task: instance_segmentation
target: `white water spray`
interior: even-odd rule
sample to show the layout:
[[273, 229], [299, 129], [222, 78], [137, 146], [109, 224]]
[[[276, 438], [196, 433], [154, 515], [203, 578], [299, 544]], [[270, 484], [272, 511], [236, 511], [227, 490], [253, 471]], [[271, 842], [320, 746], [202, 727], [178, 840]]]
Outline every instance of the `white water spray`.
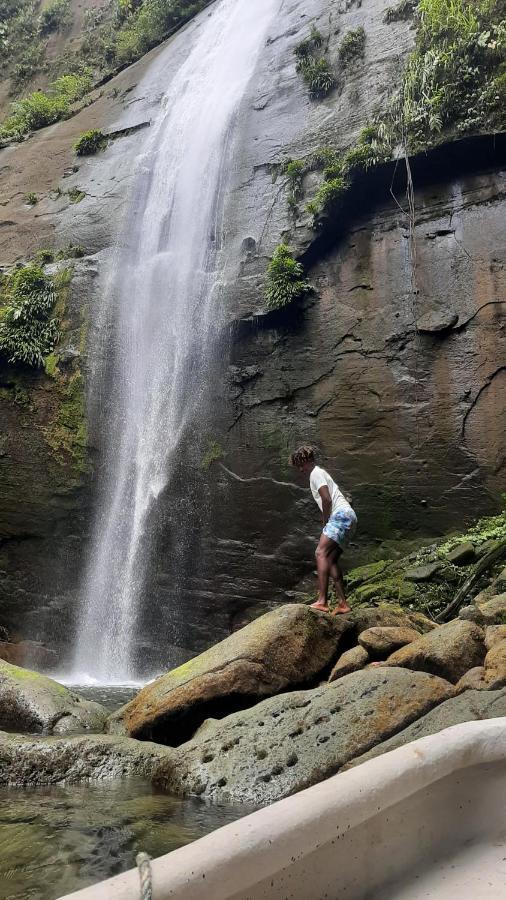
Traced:
[[150, 557], [149, 519], [158, 497], [169, 481], [172, 457], [202, 393], [211, 351], [219, 280], [216, 264], [222, 232], [223, 203], [234, 135], [235, 116], [256, 64], [277, 0], [222, 0], [201, 25], [190, 53], [171, 82], [141, 159], [132, 197], [125, 246], [117, 255], [111, 281], [115, 307], [115, 355], [112, 391], [115, 413], [104, 461], [105, 483], [98, 509], [85, 584], [72, 681], [79, 683], [86, 675], [103, 682], [126, 682], [136, 677], [132, 642]]

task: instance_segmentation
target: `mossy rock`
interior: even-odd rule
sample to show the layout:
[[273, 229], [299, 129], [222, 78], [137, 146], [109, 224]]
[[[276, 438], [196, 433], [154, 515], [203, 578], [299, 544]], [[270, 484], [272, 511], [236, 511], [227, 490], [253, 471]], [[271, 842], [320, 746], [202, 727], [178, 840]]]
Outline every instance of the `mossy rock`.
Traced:
[[178, 744], [189, 738], [206, 718], [222, 716], [262, 698], [309, 683], [327, 669], [338, 654], [342, 637], [353, 625], [348, 617], [333, 617], [299, 604], [290, 604], [278, 608], [260, 617], [203, 653], [148, 685], [128, 704], [110, 718], [109, 731], [125, 731], [132, 736], [168, 744]]
[[0, 660], [0, 728], [22, 732], [52, 734], [77, 733], [85, 731], [101, 732], [108, 714], [106, 710], [98, 704], [85, 699], [52, 679], [33, 671]]

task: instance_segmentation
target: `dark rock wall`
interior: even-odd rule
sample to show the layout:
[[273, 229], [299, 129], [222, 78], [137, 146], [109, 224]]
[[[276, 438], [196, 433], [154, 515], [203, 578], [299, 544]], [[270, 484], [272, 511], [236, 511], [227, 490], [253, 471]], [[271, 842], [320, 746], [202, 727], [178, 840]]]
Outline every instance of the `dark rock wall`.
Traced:
[[[343, 489], [351, 494], [361, 524], [348, 561], [378, 556], [462, 525], [462, 521], [497, 509], [504, 484], [504, 305], [504, 155], [468, 149], [466, 165], [431, 156], [415, 166], [417, 267], [413, 294], [407, 218], [390, 196], [391, 169], [366, 183], [343, 217], [327, 224], [324, 241], [311, 230], [304, 206], [316, 187], [316, 175], [307, 176], [297, 220], [288, 211], [286, 181], [272, 167], [286, 159], [303, 157], [325, 144], [344, 150], [387, 102], [415, 38], [411, 22], [384, 23], [388, 0], [292, 1], [281, 6], [240, 114], [226, 221], [222, 315], [224, 337], [210, 381], [210, 405], [182, 446], [177, 476], [162, 497], [159, 511], [160, 543], [139, 629], [139, 648], [148, 668], [173, 662], [216, 641], [251, 616], [284, 599], [310, 570], [319, 526], [316, 506], [287, 464], [288, 451], [300, 441], [316, 442]], [[73, 159], [70, 148], [75, 137], [88, 127], [127, 127], [149, 120], [178, 62], [195, 36], [207, 10], [167, 45], [118, 77], [77, 117], [36, 135], [18, 148], [1, 151], [7, 205], [0, 207], [0, 263], [9, 264], [55, 238], [84, 245], [89, 256], [76, 264], [75, 306], [88, 312], [92, 352], [82, 363], [92, 385], [108, 354], [108, 331], [100, 316], [100, 295], [106, 288], [107, 263], [121, 220], [134, 165], [147, 129], [113, 142], [102, 156], [79, 162], [79, 171], [61, 180]], [[74, 473], [52, 459], [42, 438], [46, 381], [40, 380], [30, 418], [0, 395], [3, 440], [8, 440], [7, 457], [0, 457], [2, 512], [0, 542], [0, 618], [23, 635], [69, 645], [90, 503], [89, 488], [77, 485]], [[301, 306], [275, 315], [266, 312], [261, 284], [272, 249], [283, 239], [304, 257], [316, 293]], [[328, 41], [328, 57], [337, 74], [338, 88], [322, 101], [313, 101], [295, 67], [294, 49], [315, 22]], [[338, 47], [347, 30], [364, 25], [367, 55], [344, 70], [338, 62]], [[107, 397], [94, 391], [89, 401], [92, 456], [99, 465], [100, 420], [107, 412]], [[49, 193], [58, 183], [66, 190], [77, 185], [87, 197], [75, 207]], [[22, 205], [23, 194], [42, 189], [47, 193], [33, 213]], [[396, 200], [405, 207], [403, 180], [395, 181]], [[208, 444], [218, 448], [214, 462], [205, 454]]]

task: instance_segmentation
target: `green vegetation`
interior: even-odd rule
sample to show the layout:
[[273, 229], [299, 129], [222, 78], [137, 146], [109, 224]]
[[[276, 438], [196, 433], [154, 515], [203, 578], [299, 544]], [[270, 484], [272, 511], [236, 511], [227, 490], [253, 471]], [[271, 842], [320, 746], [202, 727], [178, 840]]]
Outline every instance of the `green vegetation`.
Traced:
[[85, 472], [88, 468], [84, 381], [82, 375], [79, 371], [73, 373], [69, 376], [60, 375], [57, 366], [57, 360], [48, 360], [49, 368], [48, 374], [55, 378], [59, 396], [57, 413], [54, 420], [44, 430], [46, 440], [57, 456], [63, 459], [69, 455], [78, 471]]
[[311, 284], [305, 279], [303, 265], [295, 260], [288, 246], [284, 244], [279, 244], [275, 251], [267, 269], [267, 282], [265, 292], [268, 308], [272, 310], [279, 309], [308, 294], [311, 290]]
[[174, 30], [195, 15], [208, 4], [211, 0], [143, 0], [119, 0], [117, 8], [116, 18], [120, 23], [119, 31], [114, 42], [113, 51], [115, 59], [120, 66], [133, 62], [162, 41]]
[[47, 248], [41, 248], [34, 252], [34, 259], [38, 266], [43, 266], [52, 263], [54, 260], [54, 255], [53, 251]]
[[348, 66], [353, 61], [364, 57], [365, 51], [366, 34], [364, 28], [360, 26], [357, 29], [348, 31], [341, 42], [339, 50], [339, 59], [344, 66]]
[[389, 24], [399, 21], [406, 21], [413, 16], [416, 8], [418, 4], [418, 0], [401, 0], [396, 5], [388, 8], [387, 9], [384, 15], [384, 23]]
[[56, 252], [55, 256], [55, 260], [78, 259], [84, 257], [86, 254], [86, 250], [80, 245], [76, 245], [69, 243]]
[[[55, 122], [71, 114], [71, 105], [82, 98], [97, 82], [102, 82], [158, 44], [209, 4], [212, 0], [113, 0], [104, 7], [86, 10], [80, 43], [73, 42], [56, 60], [51, 60], [46, 50], [52, 33], [70, 26], [70, 0], [54, 0], [39, 14], [39, 0], [0, 0], [0, 69], [5, 77], [11, 77], [15, 91], [42, 70], [55, 79], [47, 91], [35, 91], [14, 104], [11, 113], [0, 127], [0, 143], [10, 139], [18, 140], [33, 130]], [[60, 84], [62, 79], [79, 79], [79, 89], [70, 95], [65, 84]]]
[[443, 558], [452, 550], [460, 544], [470, 542], [476, 546], [479, 546], [489, 540], [495, 540], [506, 539], [506, 502], [505, 509], [499, 514], [495, 516], [482, 518], [464, 533], [448, 539], [439, 547], [438, 552], [439, 556]]
[[289, 187], [288, 204], [293, 211], [297, 211], [297, 205], [302, 195], [302, 184], [306, 169], [304, 161], [299, 159], [289, 160], [283, 165], [282, 172], [288, 179]]
[[35, 265], [28, 265], [15, 271], [5, 278], [2, 288], [0, 312], [0, 352], [12, 365], [17, 363], [33, 367], [39, 367], [43, 365], [44, 356], [52, 351], [60, 336], [59, 319], [55, 317], [54, 310], [56, 299], [54, 279], [45, 275], [41, 268]]
[[0, 143], [6, 139], [22, 137], [31, 131], [51, 124], [69, 115], [73, 103], [82, 98], [92, 85], [92, 80], [89, 71], [84, 70], [80, 73], [63, 75], [52, 83], [46, 92], [36, 91], [24, 98], [11, 104], [11, 113], [0, 127]]
[[349, 189], [353, 180], [356, 175], [389, 158], [390, 149], [381, 138], [377, 126], [367, 126], [360, 134], [357, 143], [341, 156], [336, 151], [329, 147], [321, 148], [311, 157], [310, 164], [312, 169], [323, 169], [323, 179], [315, 195], [306, 205], [306, 211], [313, 216], [313, 228], [320, 224], [322, 219], [343, 197]]
[[42, 35], [46, 35], [52, 32], [61, 30], [69, 26], [70, 22], [70, 0], [53, 0], [43, 9], [38, 18], [39, 30]]
[[442, 132], [455, 131], [461, 134], [485, 130], [498, 130], [505, 127], [506, 73], [506, 9], [504, 0], [420, 0], [418, 10], [419, 23], [416, 46], [408, 61], [401, 89], [393, 105], [387, 124], [391, 131], [394, 139], [403, 139], [411, 152], [435, 143]]
[[202, 457], [201, 464], [201, 468], [206, 470], [209, 469], [213, 462], [220, 460], [224, 457], [224, 450], [218, 442], [214, 440], [209, 440], [207, 447]]
[[309, 89], [310, 97], [319, 98], [326, 96], [335, 86], [335, 79], [323, 47], [323, 36], [313, 25], [309, 37], [297, 45], [294, 50], [297, 62], [296, 66], [297, 70], [303, 77]]
[[82, 201], [86, 196], [85, 192], [76, 186], [72, 188], [68, 191], [68, 196], [71, 203], [76, 204]]
[[[467, 580], [475, 565], [471, 563], [467, 566], [454, 566], [447, 559], [447, 554], [458, 545], [469, 541], [478, 547], [489, 541], [504, 541], [506, 537], [506, 509], [498, 515], [481, 519], [464, 533], [456, 535], [437, 544], [432, 544], [402, 559], [383, 560], [351, 571], [346, 577], [352, 605], [379, 603], [392, 600], [409, 609], [422, 611], [430, 616], [437, 616], [455, 596], [458, 590]], [[416, 583], [408, 579], [412, 570], [433, 562], [440, 564], [428, 580]], [[494, 572], [487, 572], [482, 583], [475, 586], [475, 593], [489, 582], [494, 577]], [[504, 560], [499, 557], [495, 569], [496, 575], [504, 566]]]
[[73, 148], [77, 155], [83, 156], [86, 155], [93, 155], [107, 147], [108, 139], [101, 130], [93, 129], [86, 132], [82, 133], [74, 145]]
[[32, 192], [29, 192], [25, 197], [24, 201], [26, 205], [32, 206], [36, 205], [38, 202], [38, 198], [36, 194]]

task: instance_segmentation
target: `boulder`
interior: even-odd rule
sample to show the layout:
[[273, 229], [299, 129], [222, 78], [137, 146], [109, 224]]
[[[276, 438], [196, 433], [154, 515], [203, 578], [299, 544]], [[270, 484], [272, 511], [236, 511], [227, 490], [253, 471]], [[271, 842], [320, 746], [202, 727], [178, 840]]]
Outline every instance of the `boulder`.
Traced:
[[367, 629], [358, 636], [359, 643], [370, 655], [373, 659], [383, 657], [389, 655], [397, 649], [410, 643], [416, 640], [420, 637], [420, 633], [414, 629], [409, 627], [387, 627], [378, 626]]
[[506, 624], [502, 625], [495, 625], [487, 626], [485, 630], [485, 645], [487, 650], [490, 650], [496, 644], [506, 639]]
[[386, 662], [386, 666], [400, 666], [441, 676], [455, 684], [469, 669], [481, 665], [485, 656], [484, 635], [483, 630], [474, 623], [456, 619], [420, 637], [415, 641], [393, 653]]
[[356, 756], [405, 727], [453, 694], [453, 687], [438, 677], [398, 669], [368, 669], [347, 675], [330, 684], [306, 691], [298, 691], [267, 699], [252, 708], [238, 712], [220, 721], [208, 723], [192, 741], [178, 748], [176, 759], [160, 765], [155, 773], [155, 782], [170, 792], [181, 795], [198, 794], [213, 800], [226, 799], [264, 804], [279, 799], [327, 778]]
[[478, 666], [467, 671], [459, 680], [456, 685], [456, 693], [458, 694], [468, 690], [486, 690], [488, 686], [484, 679], [485, 670], [484, 666]]
[[482, 621], [487, 625], [506, 624], [506, 593], [501, 593], [503, 594], [496, 595], [490, 599], [479, 604], [479, 611], [482, 617]]
[[189, 739], [205, 718], [213, 716], [221, 717], [260, 699], [297, 686], [310, 683], [326, 669], [336, 657], [343, 634], [351, 628], [350, 616], [333, 617], [304, 605], [291, 604], [281, 607], [260, 617], [205, 652], [146, 686], [132, 701], [112, 716], [108, 726], [109, 731], [125, 730], [132, 736], [175, 745]]
[[501, 640], [493, 645], [486, 655], [484, 664], [485, 668], [485, 673], [484, 678], [487, 685], [490, 690], [498, 689], [506, 686], [506, 640]]
[[169, 748], [112, 735], [84, 735], [64, 737], [34, 737], [0, 732], [0, 784], [34, 785], [93, 780], [117, 779], [133, 776], [149, 777], [162, 759], [167, 759], [175, 752]]
[[34, 733], [57, 734], [86, 731], [102, 732], [108, 713], [102, 706], [84, 698], [47, 677], [0, 660], [0, 727], [4, 729]]
[[55, 666], [57, 661], [57, 654], [40, 643], [35, 641], [23, 641], [15, 643], [0, 641], [0, 659], [15, 665], [25, 667], [32, 667], [37, 670], [44, 669], [49, 669]]
[[495, 691], [468, 691], [445, 701], [396, 735], [371, 749], [363, 755], [354, 759], [346, 768], [350, 768], [423, 737], [434, 734], [451, 726], [465, 722], [506, 716], [506, 689]]
[[472, 622], [480, 626], [485, 626], [485, 621], [483, 616], [478, 606], [474, 604], [462, 607], [459, 613], [459, 619]]
[[407, 570], [404, 577], [408, 581], [416, 583], [422, 583], [430, 580], [443, 568], [443, 564], [440, 562], [432, 562], [424, 565], [418, 566]]
[[404, 627], [413, 628], [419, 632], [424, 633], [431, 630], [435, 627], [433, 622], [421, 613], [413, 612], [408, 612], [390, 604], [383, 604], [377, 607], [359, 607], [353, 609], [350, 618], [356, 630], [357, 635], [372, 627]]
[[472, 562], [475, 558], [475, 546], [470, 542], [459, 543], [457, 546], [448, 553], [446, 557], [447, 561], [457, 566], [466, 565]]
[[361, 646], [356, 646], [342, 654], [333, 668], [327, 681], [332, 682], [337, 679], [356, 671], [363, 669], [369, 661], [369, 653]]

